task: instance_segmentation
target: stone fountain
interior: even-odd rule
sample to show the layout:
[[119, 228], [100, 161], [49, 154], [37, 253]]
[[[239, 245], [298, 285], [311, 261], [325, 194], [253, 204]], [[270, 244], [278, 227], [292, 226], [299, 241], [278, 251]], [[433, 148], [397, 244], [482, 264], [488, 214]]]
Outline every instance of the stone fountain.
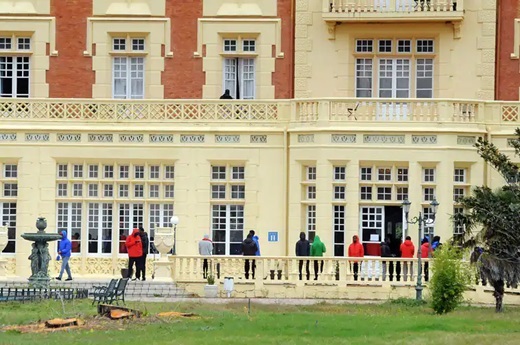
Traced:
[[56, 233], [47, 233], [44, 231], [47, 226], [47, 222], [45, 218], [39, 217], [36, 222], [36, 227], [39, 231], [35, 233], [25, 233], [20, 236], [25, 239], [33, 242], [31, 254], [29, 258], [31, 261], [31, 268], [32, 274], [28, 281], [31, 288], [48, 288], [50, 280], [48, 273], [48, 269], [51, 258], [48, 248], [49, 246], [48, 242], [55, 241], [61, 239], [61, 235]]

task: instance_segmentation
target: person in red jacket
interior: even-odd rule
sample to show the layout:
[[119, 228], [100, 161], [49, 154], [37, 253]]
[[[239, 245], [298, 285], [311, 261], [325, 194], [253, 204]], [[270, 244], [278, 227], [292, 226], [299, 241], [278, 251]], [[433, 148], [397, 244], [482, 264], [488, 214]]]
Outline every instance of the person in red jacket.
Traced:
[[[402, 258], [414, 258], [415, 248], [410, 236], [406, 236], [404, 243], [402, 243], [400, 247], [401, 255]], [[413, 273], [413, 262], [410, 262], [406, 261], [408, 262], [403, 262], [403, 269], [404, 281], [407, 281], [408, 273], [409, 271], [410, 273], [410, 279], [412, 279]]]
[[[429, 256], [430, 249], [429, 240], [426, 236], [421, 242], [422, 243], [421, 248], [421, 258], [428, 258]], [[426, 282], [428, 281], [429, 277], [429, 262], [425, 262], [424, 265], [424, 278]]]
[[[364, 257], [364, 250], [363, 246], [359, 241], [359, 237], [356, 235], [353, 236], [353, 241], [350, 245], [348, 249], [348, 256], [351, 257]], [[359, 264], [356, 260], [353, 264], [354, 280], [358, 280]]]
[[140, 279], [137, 275], [141, 268], [137, 266], [140, 264], [140, 259], [143, 255], [143, 251], [141, 241], [140, 232], [137, 228], [133, 230], [131, 235], [127, 237], [126, 242], [125, 242], [127, 250], [129, 257], [128, 278], [131, 278], [133, 273], [133, 266], [135, 262], [136, 267], [136, 278], [132, 278], [132, 280]]

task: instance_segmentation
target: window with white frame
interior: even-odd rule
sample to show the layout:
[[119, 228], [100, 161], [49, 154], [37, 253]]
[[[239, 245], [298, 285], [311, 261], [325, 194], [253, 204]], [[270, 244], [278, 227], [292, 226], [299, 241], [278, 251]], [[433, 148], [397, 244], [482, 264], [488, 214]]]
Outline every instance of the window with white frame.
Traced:
[[113, 205], [112, 203], [88, 203], [87, 227], [88, 235], [88, 254], [108, 254], [112, 253]]
[[423, 190], [423, 201], [433, 201], [435, 197], [435, 188], [431, 187], [424, 187]]
[[435, 232], [435, 225], [434, 221], [435, 219], [433, 209], [430, 207], [424, 207], [423, 210], [423, 215], [426, 220], [426, 223], [423, 229], [424, 233], [423, 232], [423, 236], [434, 236]]
[[[453, 231], [454, 235], [460, 236], [464, 234], [464, 224], [463, 224], [459, 221], [460, 222], [455, 221]], [[463, 207], [454, 207], [453, 211], [453, 215], [455, 219], [458, 214], [460, 214], [464, 213], [464, 211]]]
[[453, 192], [453, 201], [455, 202], [459, 202], [461, 198], [465, 197], [466, 195], [466, 189], [462, 187], [454, 187]]
[[150, 179], [159, 179], [160, 173], [160, 166], [154, 165], [152, 167], [151, 165], [149, 171], [150, 175]]
[[334, 252], [334, 256], [345, 256], [345, 209], [346, 209], [345, 205], [333, 205], [333, 230]]
[[[355, 54], [356, 92], [356, 97], [373, 97], [374, 94], [385, 98], [407, 98], [411, 97], [422, 98], [432, 98], [434, 94], [433, 89], [435, 52], [433, 39], [381, 39], [377, 41], [378, 46], [377, 53], [374, 49], [374, 39], [357, 39], [356, 44]], [[387, 55], [396, 55], [391, 58]]]
[[[97, 164], [88, 162], [83, 164], [75, 163], [58, 163], [56, 179], [57, 193], [57, 224], [69, 232], [69, 237], [72, 241], [74, 252], [86, 253], [90, 255], [100, 255], [113, 253], [126, 254], [125, 240], [135, 227], [150, 225], [149, 236], [152, 244], [155, 226], [169, 226], [169, 220], [173, 214], [174, 182], [172, 173], [173, 169], [173, 164]], [[157, 171], [167, 171], [169, 175], [165, 174], [156, 178], [152, 178]], [[66, 180], [68, 171], [72, 172], [75, 181], [70, 182]], [[99, 182], [91, 180], [99, 177], [101, 171], [103, 180]], [[69, 201], [70, 197], [75, 197], [74, 203]], [[159, 220], [156, 216], [156, 211], [161, 215]], [[139, 198], [139, 202], [128, 200]], [[85, 215], [82, 219], [82, 210]], [[85, 188], [85, 194], [81, 193]], [[70, 190], [72, 195], [67, 194]]]
[[463, 168], [455, 168], [454, 171], [454, 182], [457, 183], [466, 183], [466, 181], [467, 169]]
[[17, 211], [17, 205], [16, 201], [0, 200], [0, 217], [1, 225], [7, 226], [7, 232], [8, 238], [7, 245], [3, 248], [2, 253], [7, 254], [14, 254], [16, 251], [16, 235], [17, 219], [16, 215]]
[[360, 189], [360, 199], [363, 200], [372, 200], [372, 187], [370, 186], [361, 186]]
[[336, 200], [345, 200], [346, 196], [346, 166], [333, 166], [333, 199]]
[[378, 168], [378, 181], [391, 181], [392, 179], [392, 169], [390, 168]]
[[113, 97], [117, 99], [143, 99], [145, 92], [144, 88], [145, 84], [145, 58], [139, 55], [146, 54], [146, 42], [145, 38], [134, 38], [128, 36], [124, 37], [116, 37], [112, 39], [113, 63]]
[[312, 243], [316, 234], [316, 205], [307, 205], [306, 208], [306, 228], [307, 232], [308, 240]]
[[398, 168], [397, 171], [397, 181], [400, 182], [408, 182], [408, 168]]
[[316, 186], [314, 185], [310, 185], [308, 186], [307, 187], [307, 191], [306, 196], [308, 200], [315, 200], [316, 198]]
[[372, 168], [370, 167], [362, 167], [361, 170], [361, 175], [360, 177], [361, 181], [371, 181], [372, 179]]
[[315, 181], [316, 179], [317, 174], [317, 170], [315, 166], [307, 166], [306, 169], [306, 180], [311, 181]]
[[82, 252], [81, 244], [82, 236], [82, 202], [58, 202], [57, 207], [57, 227], [58, 231], [66, 230], [68, 239], [71, 240], [72, 250], [72, 255], [77, 254]]
[[211, 179], [210, 183], [211, 193], [211, 226], [214, 248], [214, 254], [219, 255], [241, 255], [241, 244], [243, 240], [244, 223], [245, 185], [245, 166], [236, 164], [216, 164], [211, 166]]
[[377, 200], [392, 200], [392, 187], [378, 187], [377, 190]]
[[397, 193], [396, 197], [398, 201], [401, 201], [408, 200], [408, 187], [397, 187], [396, 192]]
[[5, 248], [2, 248], [2, 253], [6, 253], [14, 254], [16, 249], [16, 220], [18, 189], [18, 164], [8, 162], [4, 163], [0, 162], [0, 226], [7, 226], [7, 244]]
[[435, 168], [423, 168], [423, 182], [426, 183], [435, 183]]
[[334, 200], [345, 200], [346, 196], [346, 187], [341, 185], [335, 185], [334, 188], [333, 196]]
[[223, 92], [228, 90], [232, 98], [237, 99], [254, 99], [256, 91], [256, 63], [257, 47], [255, 38], [248, 38], [239, 37], [235, 38], [226, 38], [222, 39], [223, 47]]
[[156, 249], [154, 245], [155, 235], [155, 229], [158, 227], [171, 227], [172, 225], [170, 222], [171, 217], [174, 215], [174, 207], [173, 203], [154, 203], [149, 205], [149, 233], [150, 247], [147, 254], [159, 254]]
[[31, 52], [31, 37], [18, 37], [14, 36], [6, 37], [0, 37], [0, 97], [19, 98], [25, 98], [29, 97], [30, 91], [30, 57], [22, 55]]

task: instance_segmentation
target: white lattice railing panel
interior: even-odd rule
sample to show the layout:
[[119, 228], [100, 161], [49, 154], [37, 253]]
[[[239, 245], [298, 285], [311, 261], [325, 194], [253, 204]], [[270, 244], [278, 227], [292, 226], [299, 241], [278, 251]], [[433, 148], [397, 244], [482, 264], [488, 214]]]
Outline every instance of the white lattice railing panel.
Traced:
[[277, 121], [279, 117], [279, 109], [278, 102], [268, 101], [238, 101], [226, 102], [210, 100], [175, 101], [164, 101], [160, 100], [154, 101], [116, 100], [95, 102], [91, 100], [49, 99], [1, 99], [0, 104], [0, 119], [54, 120], [103, 121], [127, 121], [132, 122], [155, 121], [219, 121], [223, 120], [242, 121]]

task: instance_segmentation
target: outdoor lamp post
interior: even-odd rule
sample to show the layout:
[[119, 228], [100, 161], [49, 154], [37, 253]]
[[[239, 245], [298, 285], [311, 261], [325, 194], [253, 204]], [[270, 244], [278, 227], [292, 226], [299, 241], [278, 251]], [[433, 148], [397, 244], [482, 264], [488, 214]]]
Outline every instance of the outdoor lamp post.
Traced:
[[174, 229], [174, 242], [173, 244], [172, 255], [176, 255], [176, 228], [179, 222], [179, 217], [177, 216], [172, 216], [170, 219], [170, 221]]
[[[423, 228], [429, 220], [423, 216], [421, 211], [418, 216], [411, 219], [409, 219], [409, 214], [411, 203], [408, 199], [405, 199], [402, 204], [403, 209], [405, 213], [405, 217], [407, 224], [418, 224], [418, 250], [417, 254], [418, 258], [418, 267], [416, 289], [416, 300], [422, 300], [422, 292], [423, 288], [422, 283], [422, 275], [421, 240], [421, 236], [423, 232]], [[436, 215], [439, 204], [435, 198], [434, 198], [430, 204], [433, 211], [433, 221]]]

